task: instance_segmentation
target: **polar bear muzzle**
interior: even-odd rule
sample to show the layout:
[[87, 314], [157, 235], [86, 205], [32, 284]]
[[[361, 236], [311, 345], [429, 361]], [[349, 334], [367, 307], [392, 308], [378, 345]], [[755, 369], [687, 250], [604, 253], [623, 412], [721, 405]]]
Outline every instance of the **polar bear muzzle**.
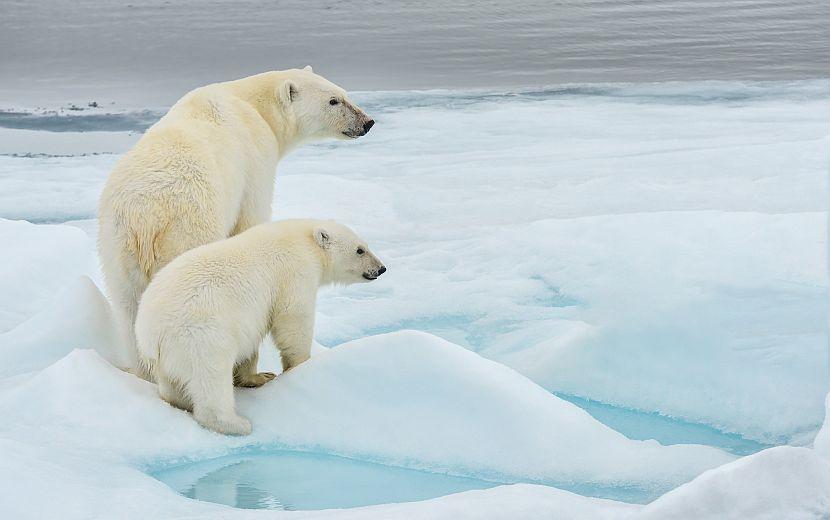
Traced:
[[376, 271], [371, 271], [363, 273], [363, 277], [367, 280], [374, 280], [387, 271], [386, 267], [381, 265]]
[[375, 121], [358, 107], [350, 103], [346, 102], [345, 104], [347, 109], [351, 111], [353, 115], [353, 122], [347, 130], [343, 131], [343, 134], [352, 139], [366, 135], [375, 123]]

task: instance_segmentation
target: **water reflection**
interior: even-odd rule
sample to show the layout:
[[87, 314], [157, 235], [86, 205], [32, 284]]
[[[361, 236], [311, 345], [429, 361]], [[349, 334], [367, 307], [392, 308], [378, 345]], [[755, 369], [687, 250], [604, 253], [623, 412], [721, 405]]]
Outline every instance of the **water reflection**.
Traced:
[[278, 451], [238, 456], [231, 456], [172, 468], [158, 472], [153, 475], [187, 497], [241, 508], [289, 510], [309, 510], [356, 507], [383, 503], [416, 501], [474, 489], [485, 489], [499, 484], [476, 479], [457, 477], [358, 461], [335, 456], [312, 453]]

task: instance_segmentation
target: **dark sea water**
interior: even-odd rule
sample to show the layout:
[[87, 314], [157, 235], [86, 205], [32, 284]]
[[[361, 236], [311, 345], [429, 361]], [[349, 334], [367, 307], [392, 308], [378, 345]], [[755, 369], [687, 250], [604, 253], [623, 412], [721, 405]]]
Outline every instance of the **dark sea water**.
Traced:
[[195, 86], [263, 71], [312, 64], [315, 70], [351, 90], [462, 88], [509, 88], [571, 83], [636, 82], [718, 80], [787, 80], [830, 76], [830, 0], [691, 0], [455, 1], [433, 0], [409, 1], [258, 1], [134, 0], [130, 3], [99, 0], [0, 0], [0, 106], [98, 101], [133, 106], [167, 105]]

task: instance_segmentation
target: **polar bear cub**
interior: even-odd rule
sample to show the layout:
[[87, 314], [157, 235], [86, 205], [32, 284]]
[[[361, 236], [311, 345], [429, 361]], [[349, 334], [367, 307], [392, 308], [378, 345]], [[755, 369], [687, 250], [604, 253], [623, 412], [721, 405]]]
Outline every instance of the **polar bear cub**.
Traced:
[[173, 260], [155, 276], [141, 298], [135, 328], [139, 355], [146, 369], [156, 377], [161, 398], [173, 405], [192, 412], [196, 422], [219, 433], [244, 435], [251, 432], [251, 421], [236, 414], [233, 385], [259, 387], [275, 377], [273, 373], [258, 373], [256, 369], [258, 348], [265, 335], [269, 332], [281, 355], [284, 371], [309, 359], [312, 341], [317, 289], [325, 284], [348, 284], [374, 280], [387, 270], [365, 242], [348, 228], [333, 221], [305, 220], [286, 220], [258, 225], [236, 236], [192, 249]]

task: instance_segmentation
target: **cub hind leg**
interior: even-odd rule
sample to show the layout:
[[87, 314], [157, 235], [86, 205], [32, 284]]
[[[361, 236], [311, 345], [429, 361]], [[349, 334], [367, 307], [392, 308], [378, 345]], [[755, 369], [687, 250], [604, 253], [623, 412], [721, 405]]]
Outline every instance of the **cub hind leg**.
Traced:
[[257, 366], [259, 354], [257, 349], [251, 357], [235, 366], [234, 369], [233, 379], [234, 385], [242, 387], [259, 387], [275, 378], [275, 374], [271, 372], [257, 372]]
[[160, 397], [174, 407], [187, 411], [192, 411], [193, 407], [192, 401], [186, 393], [183, 385], [169, 379], [166, 375], [156, 374], [158, 386], [158, 390]]
[[235, 408], [233, 377], [233, 361], [228, 359], [226, 363], [220, 363], [210, 366], [199, 367], [186, 382], [184, 387], [193, 404], [192, 408], [194, 419], [205, 428], [224, 434], [233, 435], [246, 435], [251, 433], [252, 429], [251, 423], [248, 419], [237, 414]]

